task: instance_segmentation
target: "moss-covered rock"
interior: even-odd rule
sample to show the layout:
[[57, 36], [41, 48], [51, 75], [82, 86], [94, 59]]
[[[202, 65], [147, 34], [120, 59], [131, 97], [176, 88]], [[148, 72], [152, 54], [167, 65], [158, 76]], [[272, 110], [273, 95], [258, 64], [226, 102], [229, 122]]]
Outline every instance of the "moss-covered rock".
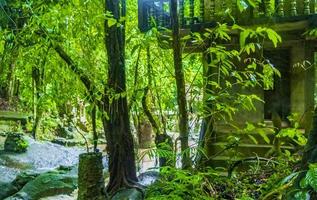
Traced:
[[27, 151], [28, 145], [27, 139], [23, 138], [23, 134], [19, 133], [9, 133], [8, 135], [7, 133], [7, 138], [6, 138], [4, 146], [4, 150], [8, 152], [22, 153]]
[[65, 170], [58, 171], [54, 170], [49, 172], [44, 173], [38, 176], [34, 179], [25, 184], [23, 188], [18, 192], [12, 196], [5, 199], [6, 200], [34, 200], [39, 199], [43, 197], [52, 196], [62, 194], [71, 194], [77, 187], [77, 179], [76, 175], [69, 173], [69, 170], [63, 171]]
[[54, 138], [51, 142], [57, 144], [68, 147], [78, 146], [80, 145], [84, 145], [84, 142], [76, 139], [67, 139], [59, 137]]
[[77, 131], [74, 126], [65, 127], [59, 124], [56, 131], [56, 135], [59, 137], [61, 137], [67, 139], [74, 139], [77, 133]]
[[1, 187], [0, 194], [0, 199], [4, 199], [16, 193], [24, 187], [24, 185], [25, 185], [32, 180], [34, 180], [39, 174], [35, 172], [31, 171], [27, 171], [29, 172], [24, 172], [18, 175], [13, 182], [9, 183], [0, 183], [0, 189]]

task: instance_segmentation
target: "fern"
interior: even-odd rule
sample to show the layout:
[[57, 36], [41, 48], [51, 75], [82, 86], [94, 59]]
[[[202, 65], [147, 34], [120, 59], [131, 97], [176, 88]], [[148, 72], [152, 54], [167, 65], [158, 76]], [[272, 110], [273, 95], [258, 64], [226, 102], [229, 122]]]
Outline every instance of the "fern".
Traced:
[[314, 191], [317, 191], [317, 163], [313, 164], [311, 164], [309, 165], [309, 169], [306, 174], [305, 178], [301, 180], [300, 184], [302, 188], [306, 188], [310, 187], [314, 189]]

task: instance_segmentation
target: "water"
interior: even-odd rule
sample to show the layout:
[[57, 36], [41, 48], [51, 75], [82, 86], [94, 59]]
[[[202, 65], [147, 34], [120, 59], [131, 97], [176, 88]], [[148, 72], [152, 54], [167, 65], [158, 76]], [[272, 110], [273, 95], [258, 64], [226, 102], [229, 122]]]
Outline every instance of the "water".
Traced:
[[18, 154], [12, 153], [8, 153], [0, 150], [0, 177], [2, 177], [1, 182], [9, 182], [13, 180], [21, 171], [28, 170], [32, 170], [38, 172], [44, 172], [56, 168], [60, 166], [75, 166], [78, 162], [79, 154], [84, 152], [84, 150], [80, 148], [76, 147], [66, 147], [48, 142], [42, 142], [36, 141], [28, 137], [26, 137], [29, 143], [29, 147], [27, 152]]
[[140, 184], [144, 186], [148, 186], [152, 184], [157, 180], [159, 176], [159, 172], [157, 171], [148, 171], [143, 173], [138, 176], [139, 181], [139, 185]]
[[[74, 147], [66, 147], [56, 144], [49, 142], [34, 141], [32, 138], [26, 137], [28, 141], [29, 145], [27, 152], [18, 154], [5, 152], [1, 149], [4, 147], [0, 145], [0, 171], [1, 183], [7, 183], [12, 182], [19, 173], [26, 170], [30, 170], [41, 173], [51, 170], [60, 166], [76, 166], [78, 163], [79, 155], [84, 152], [84, 148]], [[158, 172], [146, 172], [140, 175], [140, 181], [139, 183], [146, 186], [152, 184], [158, 177]], [[74, 191], [74, 194], [70, 195], [61, 195], [50, 197], [43, 198], [43, 200], [72, 200], [77, 199], [76, 196], [77, 191]], [[107, 168], [108, 161], [104, 158], [103, 163], [105, 168]], [[142, 167], [145, 172], [148, 166], [143, 163]], [[4, 144], [4, 137], [0, 137], [0, 143]], [[151, 163], [151, 167], [155, 166], [154, 162]], [[77, 173], [77, 166], [73, 173]]]

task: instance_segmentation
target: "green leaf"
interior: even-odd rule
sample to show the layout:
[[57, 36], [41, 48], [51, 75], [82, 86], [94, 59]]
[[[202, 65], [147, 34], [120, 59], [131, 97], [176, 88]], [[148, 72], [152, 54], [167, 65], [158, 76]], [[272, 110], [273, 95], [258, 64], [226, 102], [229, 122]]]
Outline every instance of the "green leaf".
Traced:
[[256, 144], [258, 144], [258, 142], [255, 137], [251, 134], [248, 134], [248, 137]]
[[267, 35], [268, 37], [272, 42], [275, 48], [276, 46], [277, 48], [277, 44], [282, 41], [281, 35], [280, 37], [274, 30], [270, 29], [266, 29]]
[[250, 34], [251, 32], [251, 30], [250, 29], [246, 29], [240, 33], [240, 47], [243, 48], [245, 46], [246, 40]]
[[108, 26], [109, 27], [110, 27], [114, 26], [117, 22], [118, 21], [113, 18], [108, 18], [107, 22]]
[[309, 169], [307, 173], [306, 174], [305, 178], [301, 181], [301, 186], [304, 188], [308, 186], [310, 186], [315, 190], [313, 191], [317, 191], [317, 164], [315, 163], [316, 164], [311, 164], [309, 165]]
[[301, 191], [297, 192], [294, 196], [294, 200], [310, 200], [310, 196], [308, 191]]
[[264, 131], [263, 132], [261, 131], [258, 132], [259, 134], [264, 140], [267, 144], [270, 144], [270, 140]]

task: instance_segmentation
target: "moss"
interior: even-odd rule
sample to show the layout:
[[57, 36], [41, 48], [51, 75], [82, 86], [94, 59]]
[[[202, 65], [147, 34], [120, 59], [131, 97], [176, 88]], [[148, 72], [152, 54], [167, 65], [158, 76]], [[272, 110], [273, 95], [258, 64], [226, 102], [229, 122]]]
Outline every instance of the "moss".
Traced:
[[25, 152], [27, 149], [29, 145], [27, 141], [23, 138], [23, 134], [19, 133], [9, 133], [6, 138], [4, 147], [5, 151], [20, 153]]
[[1, 184], [0, 182], [0, 189], [1, 187], [0, 194], [0, 199], [4, 199], [16, 193], [23, 188], [24, 184], [25, 185], [29, 182], [35, 179], [39, 174], [31, 171], [29, 172], [24, 172], [18, 175], [12, 183], [7, 183]]
[[78, 180], [78, 200], [84, 200], [88, 199], [95, 200], [101, 200], [105, 199], [104, 186], [103, 168], [102, 161], [102, 154], [100, 153], [85, 153], [80, 155], [79, 163]]
[[62, 194], [71, 194], [77, 187], [77, 177], [74, 175], [69, 174], [68, 171], [62, 171], [64, 170], [60, 171], [53, 171], [42, 174], [37, 177], [29, 182], [17, 193], [15, 195], [8, 198], [5, 200], [22, 199], [39, 199], [43, 197], [52, 196]]

